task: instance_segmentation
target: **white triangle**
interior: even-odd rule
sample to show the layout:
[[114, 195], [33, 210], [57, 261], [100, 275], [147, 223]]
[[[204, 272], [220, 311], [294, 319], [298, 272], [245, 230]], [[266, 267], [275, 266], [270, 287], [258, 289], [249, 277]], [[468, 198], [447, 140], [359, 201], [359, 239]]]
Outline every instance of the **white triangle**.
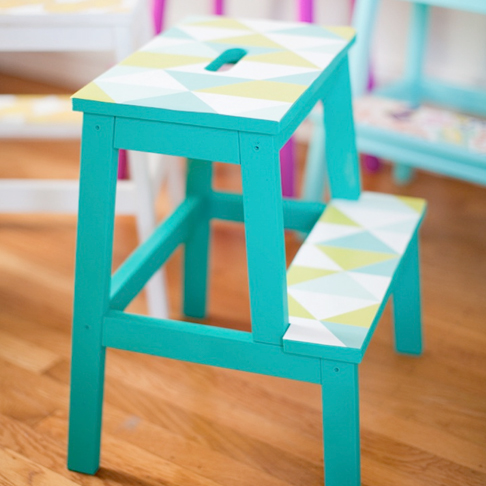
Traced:
[[273, 41], [293, 51], [301, 49], [308, 49], [316, 47], [322, 47], [331, 45], [342, 46], [346, 45], [346, 41], [320, 37], [274, 33], [269, 33], [265, 36]]
[[288, 293], [313, 316], [319, 320], [330, 319], [333, 317], [377, 304], [375, 300], [346, 297], [302, 290], [290, 287], [292, 288], [288, 288]]
[[216, 111], [217, 113], [225, 115], [238, 115], [246, 112], [260, 109], [277, 107], [282, 106], [288, 106], [291, 104], [284, 102], [274, 101], [255, 99], [251, 98], [200, 92], [194, 91], [193, 94], [203, 101]]
[[391, 278], [386, 276], [382, 276], [366, 274], [357, 272], [346, 272], [351, 277], [365, 289], [378, 299], [380, 301], [382, 301], [386, 293], [391, 282]]
[[143, 52], [159, 52], [164, 48], [197, 43], [197, 41], [190, 39], [180, 38], [176, 38], [165, 36], [157, 36], [143, 47], [141, 50]]
[[[186, 72], [190, 73], [210, 75], [211, 72], [205, 69], [208, 66], [209, 62], [204, 62], [202, 63], [198, 63], [180, 66], [172, 67], [169, 69], [172, 71]], [[226, 76], [226, 73], [223, 74]]]
[[179, 29], [183, 31], [195, 39], [199, 41], [212, 41], [216, 40], [241, 36], [247, 36], [252, 34], [248, 30], [240, 29], [216, 28], [208, 26], [194, 25], [186, 25], [182, 24], [184, 25], [179, 25]]
[[104, 81], [108, 81], [111, 83], [129, 86], [135, 86], [158, 87], [156, 88], [184, 91], [189, 91], [185, 86], [176, 80], [169, 74], [163, 70], [157, 69], [153, 69], [137, 73], [119, 76], [112, 78], [104, 79]]
[[287, 22], [267, 20], [247, 19], [238, 19], [240, 23], [241, 23], [254, 30], [260, 33], [266, 33], [270, 32], [302, 27], [302, 24], [295, 22]]
[[372, 234], [391, 248], [400, 254], [404, 253], [411, 238], [411, 233], [403, 233], [384, 230], [371, 230], [370, 233]]
[[284, 340], [291, 341], [306, 342], [315, 344], [345, 347], [344, 343], [343, 343], [320, 322], [316, 320], [294, 317], [289, 317], [290, 325], [283, 338]]
[[271, 64], [260, 62], [246, 61], [244, 58], [229, 70], [224, 73], [225, 76], [243, 78], [251, 80], [262, 80], [308, 73], [317, 71], [317, 68], [304, 68], [285, 65]]
[[320, 269], [332, 270], [341, 271], [343, 270], [337, 263], [313, 245], [309, 244], [304, 244], [299, 250], [292, 263], [296, 265]]
[[306, 239], [306, 243], [319, 243], [362, 232], [362, 228], [357, 226], [353, 226], [338, 224], [323, 222], [318, 222], [314, 227], [311, 232]]
[[333, 200], [333, 205], [354, 221], [359, 224], [364, 228], [368, 229], [375, 228], [389, 224], [406, 221], [414, 218], [418, 220], [417, 216], [410, 213], [405, 213], [393, 211], [381, 210], [374, 208], [364, 207], [358, 202], [339, 200]]

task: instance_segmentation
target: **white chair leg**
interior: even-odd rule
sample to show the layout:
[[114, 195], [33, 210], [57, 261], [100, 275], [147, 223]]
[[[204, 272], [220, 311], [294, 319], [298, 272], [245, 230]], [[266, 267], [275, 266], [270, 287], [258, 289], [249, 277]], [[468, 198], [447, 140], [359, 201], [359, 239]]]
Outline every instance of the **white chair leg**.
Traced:
[[[137, 228], [140, 241], [144, 241], [153, 231], [156, 225], [156, 218], [154, 200], [154, 193], [152, 189], [151, 179], [148, 162], [146, 154], [138, 152], [129, 152], [128, 159], [131, 178], [135, 187], [134, 188]], [[161, 318], [168, 318], [168, 307], [167, 296], [164, 271], [161, 269], [147, 282], [146, 291], [148, 309], [151, 316]]]

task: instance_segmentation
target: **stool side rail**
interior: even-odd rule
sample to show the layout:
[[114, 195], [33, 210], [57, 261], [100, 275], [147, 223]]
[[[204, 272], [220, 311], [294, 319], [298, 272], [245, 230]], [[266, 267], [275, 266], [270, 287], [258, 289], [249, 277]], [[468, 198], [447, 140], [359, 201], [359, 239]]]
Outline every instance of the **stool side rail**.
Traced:
[[157, 319], [110, 310], [103, 320], [102, 344], [106, 347], [138, 352], [174, 359], [285, 378], [319, 384], [321, 384], [320, 359], [316, 358], [286, 354], [280, 346], [254, 342], [251, 333], [190, 322]]

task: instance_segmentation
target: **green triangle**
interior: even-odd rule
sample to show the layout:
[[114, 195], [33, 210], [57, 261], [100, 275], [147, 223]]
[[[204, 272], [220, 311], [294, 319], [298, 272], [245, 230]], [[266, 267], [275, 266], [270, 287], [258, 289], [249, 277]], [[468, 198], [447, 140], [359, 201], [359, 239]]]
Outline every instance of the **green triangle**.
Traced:
[[324, 222], [352, 226], [357, 226], [359, 227], [362, 226], [350, 219], [350, 218], [333, 206], [328, 206], [322, 215], [319, 219], [320, 222]]
[[299, 303], [290, 295], [288, 295], [288, 308], [289, 316], [305, 318], [311, 319], [315, 320], [315, 317], [313, 316]]
[[370, 328], [375, 318], [379, 308], [379, 303], [371, 306], [360, 309], [350, 312], [335, 316], [331, 318], [323, 320], [323, 321], [346, 325], [357, 326], [359, 327]]
[[294, 285], [303, 282], [315, 279], [329, 275], [335, 273], [335, 271], [323, 269], [301, 266], [296, 265], [292, 265], [289, 269], [287, 273], [287, 282], [288, 286]]
[[420, 214], [424, 211], [426, 205], [426, 201], [423, 199], [404, 196], [396, 196], [400, 201], [406, 205], [411, 208], [416, 212]]
[[397, 258], [396, 254], [385, 253], [344, 248], [331, 247], [324, 245], [315, 245], [319, 249], [345, 270], [351, 270], [365, 266]]

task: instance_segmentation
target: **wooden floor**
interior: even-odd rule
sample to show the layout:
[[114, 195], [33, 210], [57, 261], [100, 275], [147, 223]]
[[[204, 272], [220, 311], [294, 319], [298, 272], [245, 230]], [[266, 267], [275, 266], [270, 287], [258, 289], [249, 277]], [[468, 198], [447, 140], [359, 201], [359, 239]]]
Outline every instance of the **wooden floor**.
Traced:
[[[102, 466], [95, 478], [70, 472], [66, 468], [66, 437], [69, 381], [70, 328], [76, 217], [72, 216], [34, 215], [0, 215], [0, 486], [49, 485], [224, 486], [315, 486], [323, 484], [322, 434], [319, 386], [109, 350], [107, 360]], [[426, 197], [431, 205], [422, 232], [422, 273], [426, 348], [423, 357], [411, 358], [394, 355], [389, 309], [385, 313], [360, 369], [363, 485], [371, 486], [446, 486], [486, 485], [486, 189], [422, 173], [405, 189], [393, 186], [387, 167], [379, 173], [365, 176], [364, 186], [368, 189]], [[243, 230], [237, 225], [215, 224], [213, 234], [210, 324], [249, 330], [249, 311]], [[0, 177], [77, 177], [78, 142], [0, 142]], [[114, 265], [118, 264], [136, 245], [135, 225], [132, 217], [117, 218]], [[167, 266], [173, 317], [180, 315], [180, 253], [176, 253]], [[221, 166], [217, 170], [218, 186], [239, 187], [238, 168]], [[145, 312], [143, 295], [130, 306], [132, 311]], [[288, 235], [289, 258], [296, 251], [298, 240]], [[15, 82], [17, 91], [31, 89], [34, 85]], [[299, 154], [302, 161], [306, 147], [299, 147]], [[160, 199], [161, 215], [166, 204]]]

